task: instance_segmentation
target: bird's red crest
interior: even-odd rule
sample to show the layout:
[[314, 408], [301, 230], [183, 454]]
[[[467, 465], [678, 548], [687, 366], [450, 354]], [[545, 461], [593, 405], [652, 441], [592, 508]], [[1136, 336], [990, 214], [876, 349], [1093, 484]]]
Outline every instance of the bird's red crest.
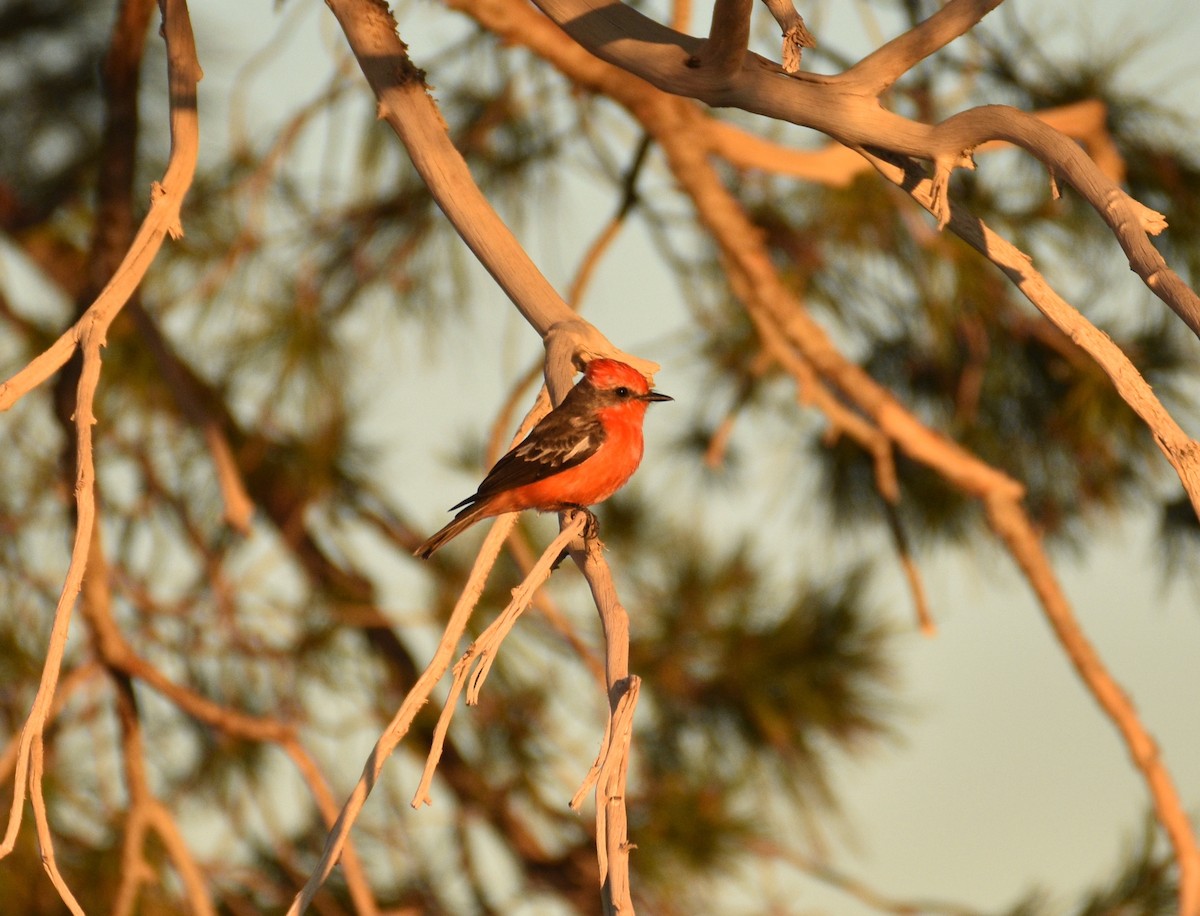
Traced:
[[622, 386], [628, 387], [639, 394], [646, 394], [649, 390], [649, 386], [644, 376], [632, 367], [615, 359], [599, 358], [589, 362], [584, 371], [585, 378], [597, 388], [609, 390]]

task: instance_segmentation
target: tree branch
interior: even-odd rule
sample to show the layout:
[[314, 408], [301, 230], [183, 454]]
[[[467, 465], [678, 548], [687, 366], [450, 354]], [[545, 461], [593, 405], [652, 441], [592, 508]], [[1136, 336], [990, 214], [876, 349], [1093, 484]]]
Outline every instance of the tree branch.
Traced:
[[[387, 759], [408, 732], [415, 718], [448, 668], [501, 549], [517, 518], [516, 512], [497, 517], [486, 536], [432, 658], [406, 696], [389, 724], [382, 733], [364, 766], [362, 774], [329, 831], [320, 861], [288, 909], [288, 916], [300, 916], [307, 908], [336, 865], [348, 841], [350, 831], [378, 778]], [[511, 445], [516, 445], [550, 407], [540, 397], [521, 425]]]
[[[627, 612], [620, 603], [610, 569], [603, 555], [603, 545], [598, 538], [589, 538], [581, 545], [571, 547], [571, 557], [587, 581], [603, 626], [606, 650], [606, 671], [610, 716], [601, 750], [589, 776], [596, 784], [597, 855], [599, 859], [602, 896], [608, 913], [614, 916], [633, 916], [629, 870], [629, 855], [633, 847], [628, 838], [628, 819], [625, 801], [633, 718], [640, 685], [639, 679], [629, 673], [629, 621]], [[578, 807], [578, 792], [572, 806]]]
[[[726, 122], [711, 117], [703, 119], [702, 130], [711, 152], [738, 168], [752, 168], [779, 175], [785, 175], [833, 187], [846, 187], [859, 175], [870, 170], [870, 164], [858, 151], [834, 142], [816, 150], [798, 149], [768, 140]], [[1125, 179], [1125, 164], [1107, 129], [1107, 106], [1099, 100], [1083, 101], [1035, 112], [1034, 116], [1082, 144], [1101, 172], [1117, 184]], [[989, 141], [976, 149], [975, 154], [1012, 147], [1006, 141]]]
[[[949, 225], [952, 231], [996, 265], [1046, 318], [1100, 366], [1122, 398], [1147, 426], [1160, 450], [1175, 470], [1196, 512], [1200, 518], [1200, 442], [1187, 435], [1163, 405], [1129, 358], [1112, 340], [1060, 296], [1033, 265], [1032, 259], [982, 222], [956, 207], [952, 211]], [[918, 168], [905, 169], [895, 163], [867, 156], [884, 177], [905, 189], [914, 200], [931, 210], [934, 206], [931, 180], [920, 177]]]
[[718, 77], [727, 78], [739, 70], [748, 47], [750, 31], [750, 21], [753, 0], [715, 0], [708, 38], [688, 62], [689, 67], [706, 69]]
[[195, 171], [199, 137], [195, 87], [201, 76], [185, 0], [161, 0], [164, 36], [166, 41], [170, 103], [171, 153], [163, 181], [152, 186], [151, 209], [115, 275], [81, 319], [48, 350], [0, 387], [0, 411], [5, 409], [63, 365], [77, 347], [83, 352], [83, 365], [76, 393], [76, 531], [70, 562], [55, 613], [41, 681], [19, 743], [13, 802], [8, 825], [0, 850], [0, 858], [14, 849], [28, 780], [36, 811], [41, 798], [40, 777], [43, 735], [61, 667], [72, 609], [82, 584], [95, 516], [94, 467], [92, 449], [93, 404], [101, 369], [100, 353], [109, 325], [137, 287], [166, 236], [178, 237], [182, 233], [179, 212]]
[[[1053, 181], [1064, 180], [1075, 188], [1109, 225], [1138, 275], [1200, 337], [1200, 298], [1164, 262], [1147, 237], [1165, 228], [1162, 216], [1133, 200], [1095, 166], [1075, 143], [1021, 111], [1004, 106], [984, 106], [957, 114], [937, 125], [922, 124], [886, 110], [852, 78], [799, 74], [803, 78], [787, 79], [779, 66], [748, 52], [739, 71], [729, 77], [686, 65], [699, 49], [698, 40], [673, 31], [624, 4], [610, 0], [536, 0], [546, 15], [591, 53], [669, 93], [694, 98], [715, 107], [733, 107], [815, 129], [850, 147], [880, 150], [930, 161], [935, 165], [935, 212], [943, 226], [949, 215], [947, 184], [954, 168], [971, 166], [970, 152], [991, 140], [1007, 140], [1027, 150], [1046, 166]], [[946, 21], [962, 25], [988, 2], [956, 0]], [[920, 54], [927, 38], [903, 53]]]
[[[555, 31], [541, 28], [522, 5], [503, 0], [457, 0], [489, 29], [531, 47], [575, 80], [604, 93], [629, 109], [663, 149], [674, 177], [695, 204], [698, 215], [720, 247], [727, 274], [772, 353], [786, 354], [795, 348], [798, 388], [813, 391], [815, 378], [834, 387], [882, 433], [888, 441], [985, 504], [993, 526], [1029, 578], [1048, 616], [1068, 631], [1069, 609], [1038, 543], [1023, 536], [1031, 528], [1019, 503], [1023, 492], [1020, 484], [925, 426], [858, 367], [846, 360], [780, 281], [754, 227], [713, 172], [692, 128], [700, 116], [683, 100], [654, 92], [643, 82], [566, 47]], [[1168, 774], [1131, 707], [1094, 656], [1081, 655], [1077, 645], [1067, 650], [1103, 709], [1121, 731], [1153, 795], [1159, 819], [1175, 844], [1181, 875], [1181, 900], [1189, 916], [1196, 912], [1196, 846]], [[599, 12], [584, 0], [539, 0], [546, 9], [574, 11], [562, 21], [568, 32], [593, 40], [619, 23], [640, 30], [638, 14], [618, 4]], [[596, 49], [597, 55], [624, 60], [642, 49], [651, 60], [630, 62], [630, 71], [647, 72], [669, 52], [614, 35], [612, 42]], [[1086, 167], [1074, 161], [1083, 153], [1057, 150], [1060, 144], [1075, 145], [1043, 125], [1040, 131], [1052, 133], [1051, 151], [1078, 165], [1077, 176], [1094, 197], [1099, 186], [1117, 187], [1089, 163]], [[777, 82], [778, 95], [816, 99], [821, 87], [802, 82]], [[1001, 137], [1040, 143], [1030, 115], [1004, 121], [1028, 132], [1023, 138]], [[923, 185], [906, 175], [904, 189], [920, 188], [936, 208], [937, 179]], [[668, 45], [677, 40], [668, 31], [653, 23], [645, 28]], [[745, 65], [739, 77], [753, 84], [755, 71]], [[1127, 215], [1139, 207], [1129, 200]], [[812, 120], [831, 113], [826, 109]]]
[[658, 365], [619, 350], [589, 323], [577, 317], [540, 272], [476, 186], [461, 155], [452, 144], [442, 118], [425, 85], [423, 72], [410, 61], [406, 47], [397, 34], [395, 21], [383, 0], [329, 0], [329, 5], [379, 102], [379, 115], [389, 123], [406, 148], [414, 166], [454, 228], [537, 333], [548, 342], [548, 382], [556, 404], [569, 386], [576, 367], [597, 356], [616, 357], [652, 377]]
[[984, 16], [1000, 5], [1003, 0], [951, 0], [930, 17], [870, 54], [842, 74], [841, 80], [857, 87], [867, 95], [877, 97], [914, 66], [968, 31], [980, 22]]

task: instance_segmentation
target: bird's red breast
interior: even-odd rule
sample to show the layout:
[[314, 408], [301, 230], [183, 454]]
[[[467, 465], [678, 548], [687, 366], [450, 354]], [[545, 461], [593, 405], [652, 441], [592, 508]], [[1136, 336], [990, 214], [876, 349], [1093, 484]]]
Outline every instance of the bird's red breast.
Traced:
[[667, 396], [651, 390], [643, 374], [618, 360], [600, 358], [587, 363], [583, 378], [554, 410], [541, 419], [525, 439], [496, 463], [474, 494], [452, 508], [460, 510], [456, 518], [415, 551], [424, 558], [479, 518], [531, 508], [546, 512], [601, 503], [626, 483], [640, 464], [644, 449], [642, 425], [648, 402], [672, 400]]

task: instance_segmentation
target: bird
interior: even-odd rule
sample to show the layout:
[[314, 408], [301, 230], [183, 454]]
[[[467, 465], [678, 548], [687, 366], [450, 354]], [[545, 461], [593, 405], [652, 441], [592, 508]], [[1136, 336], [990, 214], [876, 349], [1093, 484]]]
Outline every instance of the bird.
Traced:
[[642, 425], [649, 403], [674, 400], [669, 396], [651, 389], [642, 373], [622, 361], [601, 357], [587, 362], [581, 380], [570, 390], [560, 404], [539, 421], [521, 443], [504, 455], [485, 477], [475, 493], [449, 509], [460, 510], [453, 520], [414, 550], [414, 555], [426, 560], [442, 546], [481, 519], [530, 508], [543, 512], [587, 507], [604, 501], [627, 482], [641, 462], [644, 448]]

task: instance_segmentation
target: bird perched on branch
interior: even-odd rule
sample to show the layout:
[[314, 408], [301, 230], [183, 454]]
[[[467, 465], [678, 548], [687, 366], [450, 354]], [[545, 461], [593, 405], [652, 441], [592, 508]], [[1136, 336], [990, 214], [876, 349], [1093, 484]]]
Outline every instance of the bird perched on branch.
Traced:
[[417, 548], [415, 555], [424, 559], [480, 519], [520, 510], [559, 511], [571, 508], [585, 508], [605, 500], [627, 482], [637, 468], [643, 455], [642, 423], [649, 402], [674, 400], [670, 397], [650, 389], [643, 374], [618, 360], [602, 358], [589, 361], [580, 380], [557, 407], [538, 422], [525, 439], [497, 462], [474, 494], [451, 508], [460, 510], [452, 521]]

